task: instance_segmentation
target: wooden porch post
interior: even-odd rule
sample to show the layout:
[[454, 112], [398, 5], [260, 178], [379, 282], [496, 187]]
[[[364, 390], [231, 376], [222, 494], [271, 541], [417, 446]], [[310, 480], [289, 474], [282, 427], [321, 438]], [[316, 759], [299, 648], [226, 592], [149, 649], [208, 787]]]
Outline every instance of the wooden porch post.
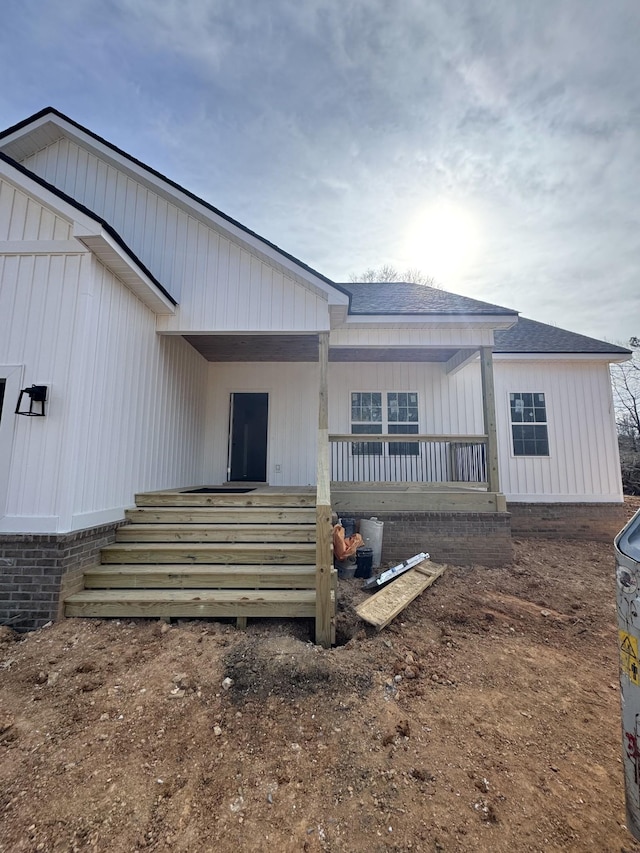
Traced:
[[331, 644], [332, 634], [331, 582], [332, 562], [332, 540], [328, 426], [328, 368], [329, 332], [320, 332], [319, 337], [319, 403], [317, 465], [316, 529], [316, 643], [328, 648]]
[[493, 364], [492, 348], [488, 347], [480, 347], [480, 353], [484, 430], [487, 436], [487, 469], [488, 491], [496, 493], [500, 491], [498, 459], [498, 449]]

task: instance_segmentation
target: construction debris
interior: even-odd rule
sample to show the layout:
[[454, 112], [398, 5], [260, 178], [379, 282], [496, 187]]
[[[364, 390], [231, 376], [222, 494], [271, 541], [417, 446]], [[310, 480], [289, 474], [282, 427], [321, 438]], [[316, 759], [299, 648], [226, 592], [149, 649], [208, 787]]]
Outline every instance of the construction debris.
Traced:
[[377, 575], [368, 579], [363, 585], [363, 589], [368, 590], [381, 588], [384, 585], [420, 563], [429, 559], [429, 554], [424, 551], [414, 556], [393, 567], [388, 569]]
[[432, 566], [427, 559], [423, 561], [405, 571], [390, 584], [376, 593], [356, 608], [356, 612], [360, 618], [380, 630], [387, 625], [426, 589], [430, 586], [444, 573], [446, 566]]

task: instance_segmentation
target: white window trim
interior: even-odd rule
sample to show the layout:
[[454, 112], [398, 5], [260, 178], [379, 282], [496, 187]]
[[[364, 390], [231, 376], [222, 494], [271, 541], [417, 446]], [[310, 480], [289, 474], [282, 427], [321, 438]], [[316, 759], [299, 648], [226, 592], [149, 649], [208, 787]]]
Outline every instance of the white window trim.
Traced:
[[[530, 459], [534, 460], [539, 459], [543, 460], [551, 458], [551, 447], [549, 425], [548, 396], [547, 392], [540, 389], [536, 391], [522, 390], [511, 390], [506, 392], [507, 409], [509, 430], [509, 445], [511, 458], [515, 460], [524, 459]], [[516, 425], [542, 425], [546, 426], [548, 450], [547, 454], [515, 454], [514, 449], [513, 426]], [[546, 418], [545, 422], [513, 422], [511, 418], [511, 394], [529, 394], [533, 395], [538, 394], [543, 394], [545, 399], [545, 412]]]

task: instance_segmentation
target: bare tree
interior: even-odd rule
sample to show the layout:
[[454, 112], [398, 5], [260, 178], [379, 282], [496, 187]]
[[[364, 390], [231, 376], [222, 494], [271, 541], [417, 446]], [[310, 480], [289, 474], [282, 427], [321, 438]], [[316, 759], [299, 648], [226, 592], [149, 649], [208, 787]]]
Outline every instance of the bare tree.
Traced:
[[369, 268], [364, 272], [360, 274], [352, 274], [349, 279], [353, 282], [403, 282], [419, 284], [439, 288], [440, 286], [432, 276], [428, 276], [417, 268], [409, 268], [404, 271], [400, 271], [392, 265], [385, 264], [377, 268]]
[[632, 337], [629, 341], [629, 345], [633, 350], [633, 357], [630, 361], [617, 365], [612, 365], [611, 374], [616, 415], [623, 485], [625, 493], [639, 495], [640, 491], [640, 338]]
[[620, 432], [635, 440], [635, 442], [640, 442], [640, 338], [632, 337], [629, 341], [629, 345], [633, 350], [633, 358], [627, 362], [612, 366], [612, 382], [615, 406], [618, 414], [617, 419]]

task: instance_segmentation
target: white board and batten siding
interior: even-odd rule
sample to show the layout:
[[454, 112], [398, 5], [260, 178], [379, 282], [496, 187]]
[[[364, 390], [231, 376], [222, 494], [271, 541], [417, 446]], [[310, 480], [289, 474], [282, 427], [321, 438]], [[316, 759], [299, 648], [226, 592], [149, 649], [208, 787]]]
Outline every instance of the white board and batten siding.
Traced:
[[227, 477], [230, 398], [232, 393], [246, 392], [269, 393], [267, 464], [267, 478], [270, 485], [313, 485], [316, 481], [316, 461], [318, 410], [318, 366], [314, 363], [279, 362], [251, 363], [222, 362], [208, 364], [208, 394], [204, 466], [205, 482], [216, 483], [225, 482]]
[[78, 315], [78, 294], [90, 277], [90, 255], [84, 253], [76, 255], [0, 255], [0, 365], [17, 365], [22, 388], [41, 383], [49, 387], [46, 417], [17, 417], [13, 413], [18, 397], [5, 395], [2, 417], [3, 441], [0, 452], [5, 461], [2, 468], [4, 480], [0, 485], [0, 531], [35, 532], [56, 532], [61, 502], [67, 502], [65, 478], [65, 453], [60, 450], [68, 446], [68, 436], [74, 432], [70, 394], [73, 390], [75, 370], [81, 358], [80, 319]]
[[331, 363], [329, 367], [329, 428], [331, 433], [351, 433], [351, 392], [365, 391], [396, 392], [414, 392], [418, 393], [419, 419], [419, 432], [423, 434], [483, 434], [481, 394], [480, 384], [472, 372], [464, 369], [450, 377], [445, 373], [441, 364], [433, 363], [399, 362], [371, 363], [347, 362], [343, 363]]
[[54, 213], [7, 181], [0, 180], [0, 243], [7, 241], [66, 241], [71, 239], [72, 233], [72, 227], [70, 222]]
[[[603, 362], [565, 361], [549, 358], [508, 360], [508, 356], [496, 355], [494, 364], [501, 488], [509, 502], [621, 502], [623, 498], [608, 364]], [[548, 423], [549, 457], [514, 457], [511, 430], [509, 393], [544, 393]]]
[[92, 256], [85, 254], [0, 256], [0, 365], [22, 365], [22, 385], [45, 384], [50, 388], [46, 418], [13, 417], [14, 399], [5, 399], [3, 421], [11, 417], [13, 426], [4, 493], [0, 488], [0, 532], [65, 532], [119, 519], [137, 490], [171, 487], [200, 480], [201, 471], [206, 362], [181, 338], [162, 338], [155, 332], [155, 315]]
[[158, 318], [158, 330], [171, 333], [224, 332], [309, 332], [328, 329], [327, 295], [263, 260], [203, 221], [69, 139], [63, 138], [24, 160], [23, 165], [73, 197], [110, 223], [137, 256], [167, 288], [179, 304], [174, 316]]
[[120, 518], [125, 507], [132, 505], [134, 492], [192, 485], [201, 481], [207, 362], [181, 337], [157, 335], [154, 314], [124, 287], [104, 266], [94, 259], [93, 291], [84, 329], [86, 345], [76, 416], [80, 435], [86, 436], [75, 457], [73, 528], [90, 526], [109, 516]]

